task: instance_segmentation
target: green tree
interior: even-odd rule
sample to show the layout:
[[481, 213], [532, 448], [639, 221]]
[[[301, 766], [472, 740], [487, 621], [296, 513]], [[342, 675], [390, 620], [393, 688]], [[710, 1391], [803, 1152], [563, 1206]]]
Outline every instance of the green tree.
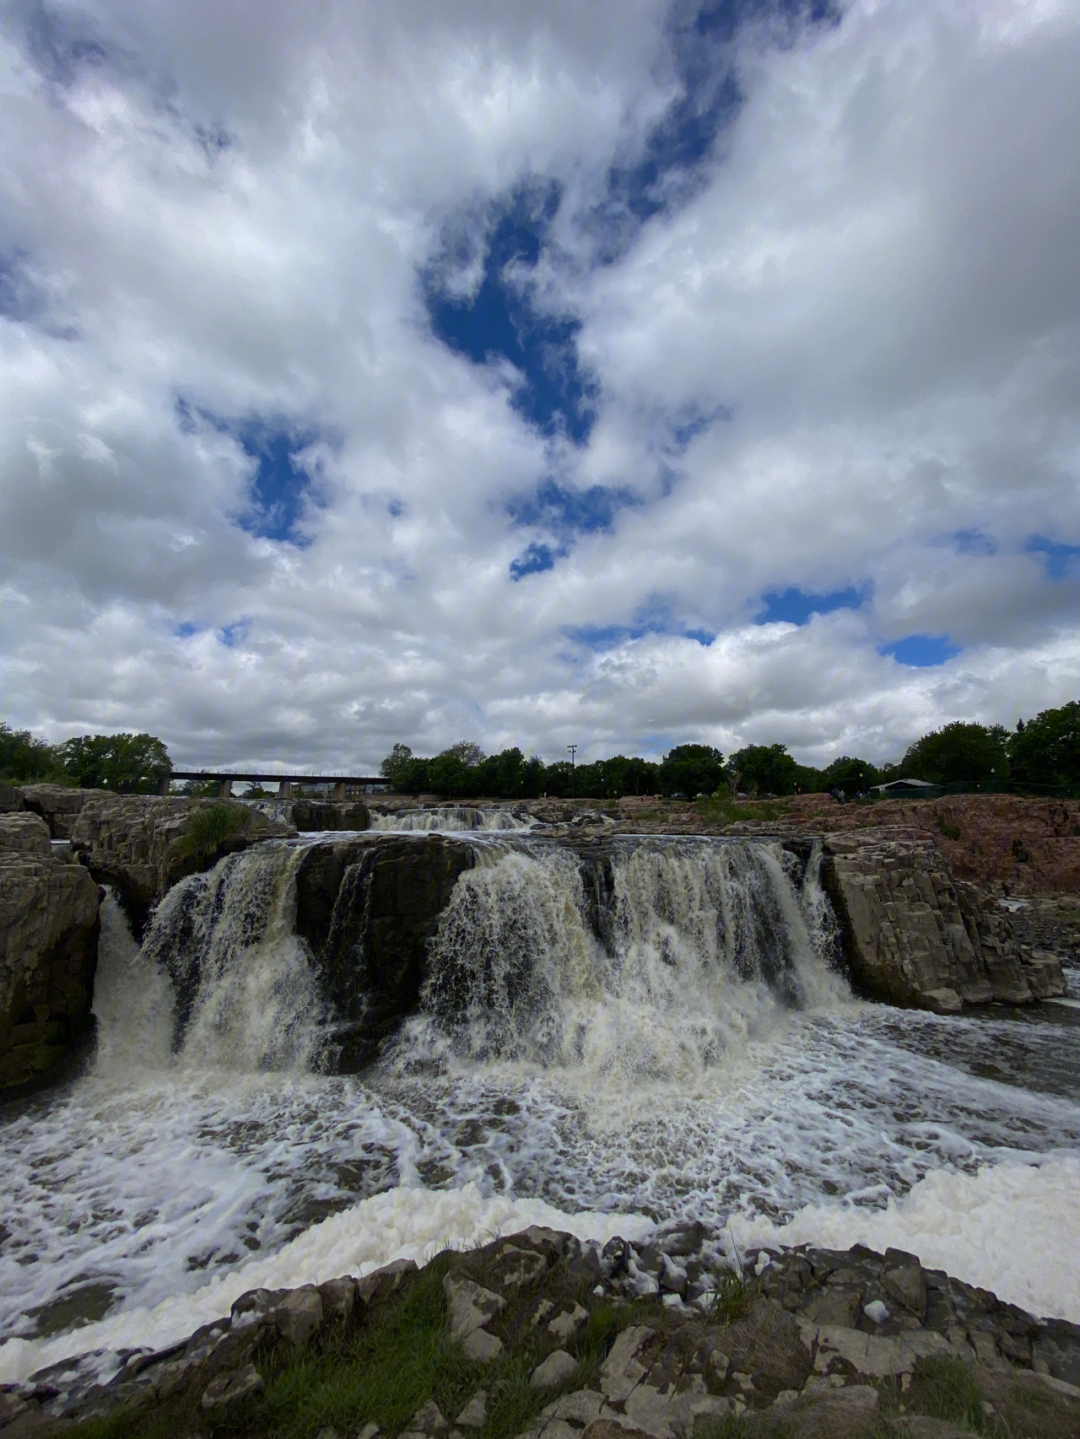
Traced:
[[401, 743], [395, 743], [390, 753], [382, 761], [380, 767], [380, 774], [389, 780], [395, 789], [403, 789], [401, 782], [405, 775], [407, 766], [413, 758], [413, 753], [410, 747]]
[[732, 756], [727, 767], [733, 789], [750, 794], [784, 795], [794, 793], [799, 781], [799, 767], [784, 745], [779, 743], [768, 746], [756, 745], [747, 746]]
[[841, 756], [830, 763], [821, 774], [821, 789], [826, 790], [839, 789], [850, 795], [863, 791], [880, 782], [880, 771], [870, 762], [855, 757]]
[[433, 790], [439, 794], [449, 796], [462, 796], [476, 792], [479, 768], [484, 758], [483, 752], [475, 742], [462, 740], [458, 742], [428, 762], [428, 776]]
[[1080, 785], [1080, 702], [1072, 701], [1061, 707], [1040, 712], [1032, 721], [1018, 723], [1016, 732], [1008, 738], [1008, 750], [1014, 778], [1032, 784], [1070, 787]]
[[86, 735], [70, 739], [59, 747], [57, 755], [65, 773], [82, 788], [104, 788], [120, 793], [156, 793], [160, 780], [171, 772], [172, 766], [166, 747], [160, 739], [145, 733], [123, 733], [112, 735]]
[[975, 784], [989, 780], [1005, 781], [1009, 776], [1010, 767], [1007, 749], [1007, 733], [1001, 725], [988, 726], [972, 722], [956, 721], [923, 736], [908, 749], [901, 764], [902, 774], [939, 785], [958, 784]]
[[684, 744], [675, 747], [664, 757], [659, 766], [658, 777], [661, 790], [664, 794], [682, 793], [692, 798], [701, 793], [711, 795], [724, 779], [724, 757], [720, 751], [710, 746], [698, 744]]
[[57, 766], [55, 751], [45, 741], [35, 738], [29, 730], [12, 730], [6, 723], [0, 723], [0, 776], [7, 780], [28, 781], [44, 779]]

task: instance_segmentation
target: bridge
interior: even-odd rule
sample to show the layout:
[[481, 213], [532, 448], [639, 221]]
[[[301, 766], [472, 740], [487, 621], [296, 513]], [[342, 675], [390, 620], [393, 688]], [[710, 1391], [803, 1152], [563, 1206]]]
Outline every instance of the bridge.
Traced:
[[385, 776], [327, 776], [273, 773], [190, 771], [173, 770], [159, 780], [159, 794], [168, 795], [173, 781], [217, 781], [219, 798], [229, 798], [234, 783], [276, 783], [279, 798], [292, 796], [294, 786], [332, 785], [332, 797], [336, 802], [345, 800], [348, 789], [375, 785], [386, 787], [391, 783]]

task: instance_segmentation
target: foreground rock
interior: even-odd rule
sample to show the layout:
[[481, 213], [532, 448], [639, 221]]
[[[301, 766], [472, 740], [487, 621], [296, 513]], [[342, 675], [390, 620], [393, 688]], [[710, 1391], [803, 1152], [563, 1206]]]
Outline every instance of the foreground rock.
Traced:
[[[137, 1436], [146, 1429], [195, 1436], [276, 1432], [300, 1421], [304, 1432], [372, 1439], [380, 1431], [447, 1439], [484, 1428], [491, 1439], [689, 1439], [713, 1426], [732, 1439], [878, 1439], [884, 1435], [947, 1439], [973, 1430], [1016, 1439], [1075, 1439], [1080, 1429], [1080, 1328], [1060, 1321], [1042, 1321], [896, 1251], [802, 1249], [748, 1254], [745, 1281], [726, 1266], [717, 1235], [694, 1225], [659, 1233], [639, 1244], [582, 1245], [569, 1235], [534, 1228], [466, 1254], [446, 1252], [421, 1271], [405, 1260], [358, 1280], [349, 1276], [291, 1291], [252, 1290], [234, 1303], [231, 1313], [169, 1350], [67, 1360], [0, 1395], [0, 1434], [15, 1439], [91, 1416], [127, 1414], [122, 1432]], [[364, 1402], [343, 1405], [334, 1375], [374, 1363]], [[276, 1408], [264, 1409], [263, 1393], [278, 1379]]]
[[187, 875], [211, 868], [222, 856], [236, 852], [268, 838], [288, 836], [295, 831], [244, 805], [230, 805], [243, 825], [212, 848], [191, 857], [179, 852], [177, 845], [194, 814], [221, 806], [221, 802], [211, 799], [106, 794], [98, 790], [82, 804], [72, 828], [71, 842], [81, 861], [99, 882], [113, 887], [137, 934], [141, 935], [151, 908], [173, 884]]
[[0, 1091], [47, 1077], [61, 1065], [91, 1025], [90, 1013], [97, 956], [99, 888], [84, 867], [54, 859], [48, 826], [38, 815], [24, 811], [0, 814]]

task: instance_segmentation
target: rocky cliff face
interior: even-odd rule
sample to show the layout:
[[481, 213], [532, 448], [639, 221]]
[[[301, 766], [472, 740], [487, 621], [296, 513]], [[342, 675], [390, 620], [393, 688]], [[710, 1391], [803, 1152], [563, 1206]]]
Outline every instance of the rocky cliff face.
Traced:
[[25, 808], [45, 819], [53, 839], [71, 839], [73, 828], [84, 805], [92, 799], [115, 798], [106, 790], [73, 788], [59, 785], [42, 783], [21, 785], [21, 792]]
[[0, 814], [0, 1090], [45, 1077], [59, 1066], [89, 1026], [97, 951], [99, 888], [84, 867], [53, 858], [48, 827], [39, 816], [26, 812]]
[[183, 876], [210, 868], [222, 857], [265, 839], [293, 834], [288, 827], [244, 806], [245, 829], [228, 836], [218, 845], [196, 857], [181, 857], [175, 847], [193, 813], [213, 807], [219, 801], [184, 797], [124, 796], [98, 792], [84, 802], [72, 827], [71, 844], [96, 880], [113, 886], [137, 934], [141, 934], [153, 904]]
[[954, 880], [933, 841], [911, 834], [904, 838], [884, 829], [828, 836], [823, 881], [841, 924], [846, 958], [853, 983], [864, 994], [896, 1004], [924, 1007], [947, 1013], [993, 1001], [1021, 1003], [1064, 993], [1064, 979], [1054, 956], [1022, 952], [1005, 912], [973, 885]]
[[424, 975], [428, 944], [459, 876], [475, 862], [469, 845], [436, 834], [421, 840], [374, 836], [312, 847], [298, 874], [296, 932], [306, 940], [340, 1021], [334, 1040], [336, 1048], [335, 1069], [352, 1073], [369, 1060], [400, 1019], [415, 1009]]

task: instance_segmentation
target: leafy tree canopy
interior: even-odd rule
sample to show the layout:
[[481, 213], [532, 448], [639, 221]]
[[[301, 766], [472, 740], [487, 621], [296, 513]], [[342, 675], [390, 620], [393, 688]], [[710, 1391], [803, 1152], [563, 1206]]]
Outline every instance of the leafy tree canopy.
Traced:
[[1080, 702], [1074, 701], [1059, 708], [1042, 711], [1032, 721], [1018, 723], [1017, 732], [1009, 737], [1008, 748], [1014, 778], [1034, 784], [1057, 785], [1075, 785], [1080, 783]]
[[22, 781], [43, 780], [56, 766], [55, 752], [45, 741], [37, 739], [28, 730], [14, 731], [6, 724], [0, 722], [0, 775], [9, 780]]
[[831, 790], [835, 788], [850, 794], [855, 794], [867, 790], [872, 786], [881, 782], [879, 769], [869, 762], [855, 757], [841, 756], [832, 762], [821, 774], [824, 789]]
[[778, 743], [769, 746], [755, 745], [745, 747], [732, 756], [727, 766], [734, 789], [750, 794], [784, 795], [793, 793], [798, 786], [800, 768], [785, 746]]
[[1004, 780], [1010, 776], [1006, 729], [999, 725], [989, 727], [976, 723], [956, 721], [921, 737], [908, 749], [901, 766], [903, 774], [935, 784], [976, 783], [991, 779]]
[[172, 766], [166, 747], [161, 740], [148, 734], [121, 733], [114, 735], [86, 735], [70, 739], [58, 748], [57, 755], [65, 773], [82, 788], [104, 788], [120, 793], [155, 793], [161, 778], [171, 772]]
[[699, 744], [685, 744], [674, 747], [663, 759], [659, 767], [658, 776], [661, 790], [665, 793], [682, 793], [692, 797], [700, 793], [711, 795], [725, 779], [724, 758], [719, 749]]

